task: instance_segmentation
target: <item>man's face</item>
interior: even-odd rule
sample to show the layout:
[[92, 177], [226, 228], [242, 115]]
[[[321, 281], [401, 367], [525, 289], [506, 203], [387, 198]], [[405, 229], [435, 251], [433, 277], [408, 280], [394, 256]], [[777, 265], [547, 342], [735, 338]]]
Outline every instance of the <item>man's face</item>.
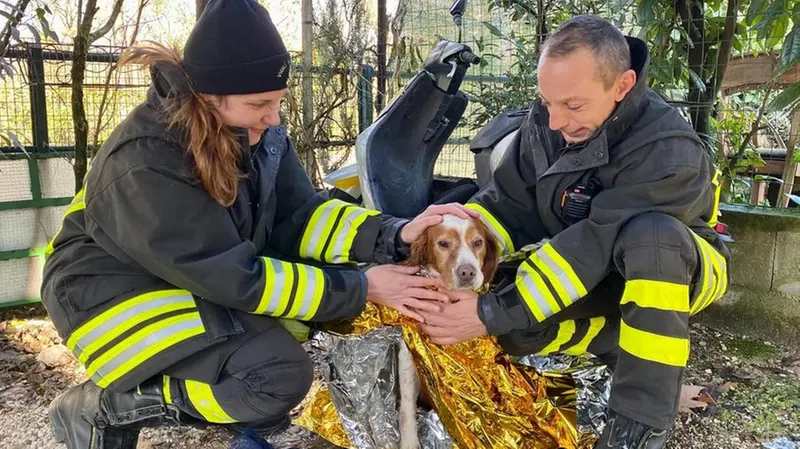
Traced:
[[243, 128], [248, 130], [250, 144], [252, 145], [258, 142], [264, 131], [271, 126], [278, 126], [281, 122], [279, 114], [282, 99], [288, 90], [284, 90], [242, 95], [229, 95], [211, 98], [212, 103], [219, 113], [224, 123], [229, 126]]
[[561, 57], [549, 57], [546, 52], [541, 58], [537, 70], [540, 96], [549, 113], [549, 128], [560, 131], [569, 145], [590, 139], [593, 134], [609, 117], [613, 111], [617, 102], [621, 101], [634, 85], [636, 81], [636, 73], [632, 70], [628, 70], [618, 77], [610, 88], [606, 88], [603, 81], [599, 79], [595, 59], [590, 49], [578, 49], [571, 54]]

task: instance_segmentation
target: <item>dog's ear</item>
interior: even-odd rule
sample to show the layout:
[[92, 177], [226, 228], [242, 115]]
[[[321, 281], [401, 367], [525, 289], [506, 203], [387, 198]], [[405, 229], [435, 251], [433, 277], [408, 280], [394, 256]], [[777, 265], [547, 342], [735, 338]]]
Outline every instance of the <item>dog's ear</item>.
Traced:
[[486, 253], [483, 262], [482, 271], [485, 283], [490, 283], [494, 277], [498, 267], [499, 261], [499, 252], [498, 243], [494, 235], [484, 223], [481, 219], [476, 219], [477, 226], [484, 238], [485, 242]]
[[428, 229], [426, 229], [411, 245], [409, 258], [403, 262], [403, 265], [412, 266], [417, 266], [421, 268], [427, 266], [429, 262], [428, 239]]

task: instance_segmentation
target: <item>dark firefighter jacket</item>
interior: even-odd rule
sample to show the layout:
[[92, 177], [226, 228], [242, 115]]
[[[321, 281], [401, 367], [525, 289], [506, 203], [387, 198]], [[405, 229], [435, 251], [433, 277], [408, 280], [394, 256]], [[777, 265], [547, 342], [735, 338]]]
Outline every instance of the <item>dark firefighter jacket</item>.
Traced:
[[215, 202], [194, 177], [181, 137], [162, 123], [163, 103], [168, 96], [180, 94], [185, 81], [175, 68], [156, 66], [147, 100], [133, 111], [102, 146], [91, 165], [84, 188], [76, 195], [46, 253], [42, 298], [62, 338], [99, 385], [125, 391], [177, 361], [225, 339], [263, 325], [266, 316], [318, 322], [356, 316], [366, 302], [366, 277], [349, 262], [394, 262], [398, 248], [395, 238], [404, 220], [395, 219], [331, 198], [313, 188], [282, 125], [266, 131], [259, 146], [250, 149], [245, 130], [236, 130], [241, 134], [247, 178], [240, 182], [235, 203], [227, 209]]
[[[549, 129], [547, 109], [538, 100], [534, 103], [515, 140], [493, 174], [492, 182], [473, 197], [467, 205], [479, 211], [501, 241], [504, 252], [509, 253], [546, 238], [551, 240], [521, 264], [515, 284], [500, 292], [480, 296], [479, 314], [492, 335], [530, 327], [561, 311], [593, 289], [612, 270], [612, 250], [618, 234], [627, 221], [644, 212], [658, 212], [674, 216], [689, 226], [696, 235], [706, 239], [727, 257], [727, 252], [710, 225], [716, 224], [719, 200], [718, 172], [698, 137], [686, 120], [647, 85], [648, 50], [642, 41], [629, 37], [633, 67], [637, 74], [637, 83], [597, 132], [586, 142], [567, 147], [560, 133]], [[581, 185], [596, 189], [587, 218], [572, 222], [563, 215], [562, 199], [565, 192]]]

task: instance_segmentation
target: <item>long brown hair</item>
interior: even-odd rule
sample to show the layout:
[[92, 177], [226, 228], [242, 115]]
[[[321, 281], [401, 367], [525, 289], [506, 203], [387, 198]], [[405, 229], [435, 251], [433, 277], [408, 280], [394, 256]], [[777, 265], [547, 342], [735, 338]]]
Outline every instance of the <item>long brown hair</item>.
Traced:
[[[240, 141], [234, 132], [224, 124], [220, 115], [215, 108], [189, 85], [186, 85], [186, 95], [176, 95], [167, 106], [166, 116], [169, 127], [178, 129], [184, 134], [188, 151], [194, 162], [194, 171], [204, 189], [221, 205], [228, 208], [236, 199], [238, 182], [245, 176], [238, 167], [242, 153]], [[153, 42], [148, 42], [127, 48], [120, 57], [118, 65], [135, 64], [149, 69], [157, 63], [164, 63], [176, 66], [183, 72], [183, 60], [181, 52], [177, 46], [173, 45], [169, 47]]]

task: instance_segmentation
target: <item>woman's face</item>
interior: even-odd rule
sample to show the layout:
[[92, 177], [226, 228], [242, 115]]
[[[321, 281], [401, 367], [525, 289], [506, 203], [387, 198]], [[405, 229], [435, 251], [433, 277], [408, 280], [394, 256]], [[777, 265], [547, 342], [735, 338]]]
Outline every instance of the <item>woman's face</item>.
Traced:
[[253, 94], [216, 96], [209, 99], [220, 115], [224, 123], [229, 126], [243, 128], [248, 130], [250, 144], [252, 145], [258, 142], [266, 128], [280, 125], [280, 118], [279, 113], [283, 97], [287, 92], [287, 88], [277, 91], [273, 91]]

